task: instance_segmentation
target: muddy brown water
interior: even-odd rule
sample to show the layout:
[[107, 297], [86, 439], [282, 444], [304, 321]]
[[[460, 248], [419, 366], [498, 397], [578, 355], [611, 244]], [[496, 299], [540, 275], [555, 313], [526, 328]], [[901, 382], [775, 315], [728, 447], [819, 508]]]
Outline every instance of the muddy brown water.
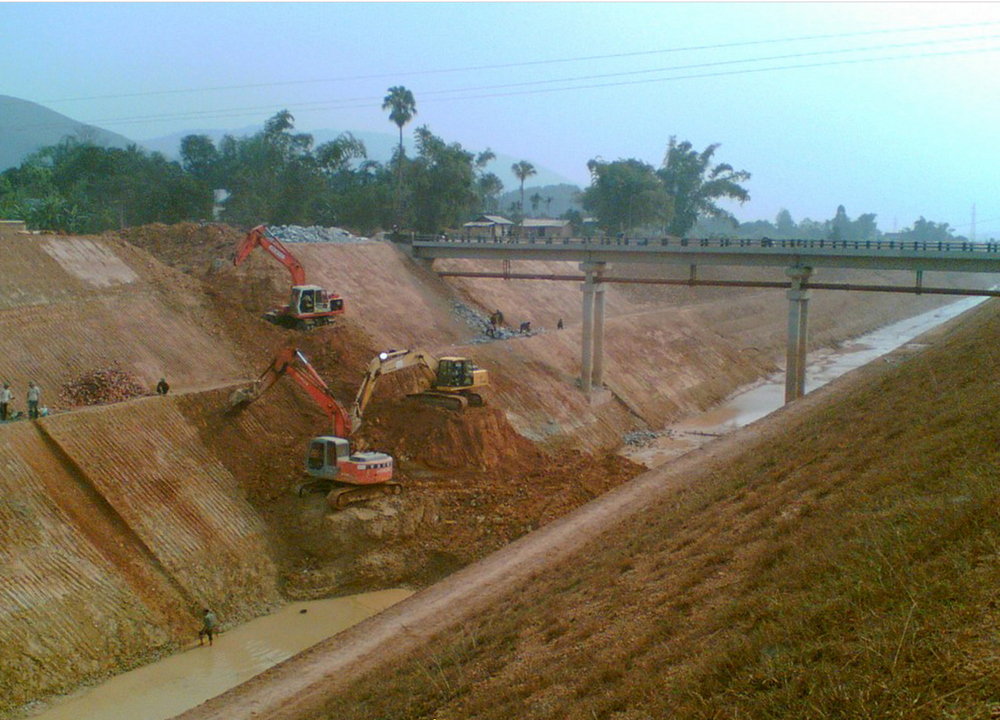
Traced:
[[[785, 377], [783, 372], [769, 377], [759, 383], [740, 389], [719, 406], [664, 428], [651, 443], [643, 447], [625, 447], [620, 454], [651, 469], [657, 467], [711, 440], [757, 420], [777, 410], [784, 404]], [[909, 341], [983, 302], [985, 298], [971, 297], [892, 324], [833, 349], [823, 349], [809, 354], [806, 375], [806, 393], [810, 392], [851, 370], [862, 366], [905, 345], [917, 350], [920, 346]]]
[[261, 617], [217, 635], [212, 646], [195, 644], [187, 650], [113, 678], [101, 684], [49, 703], [47, 708], [28, 716], [34, 720], [160, 720], [173, 717], [245, 681], [278, 663], [410, 596], [412, 591], [404, 589], [393, 589], [333, 599], [292, 603], [269, 615]]

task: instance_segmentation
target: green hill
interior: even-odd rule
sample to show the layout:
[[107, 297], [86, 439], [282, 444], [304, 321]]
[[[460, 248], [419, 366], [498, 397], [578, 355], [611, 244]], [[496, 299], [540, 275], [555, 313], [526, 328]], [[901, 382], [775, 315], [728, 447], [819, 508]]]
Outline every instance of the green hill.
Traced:
[[44, 147], [57, 144], [66, 136], [76, 136], [101, 146], [126, 148], [134, 142], [123, 136], [73, 119], [32, 102], [0, 94], [0, 171], [20, 165], [27, 156]]

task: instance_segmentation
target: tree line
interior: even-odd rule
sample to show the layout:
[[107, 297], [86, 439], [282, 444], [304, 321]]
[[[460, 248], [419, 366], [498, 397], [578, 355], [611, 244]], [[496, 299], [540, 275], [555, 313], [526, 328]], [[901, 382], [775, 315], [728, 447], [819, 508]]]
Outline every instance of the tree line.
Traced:
[[[262, 130], [248, 137], [224, 136], [217, 144], [206, 135], [187, 135], [180, 143], [180, 162], [132, 146], [126, 149], [104, 148], [71, 136], [30, 156], [19, 166], [0, 174], [0, 217], [26, 220], [31, 228], [82, 234], [156, 222], [207, 221], [216, 218], [241, 228], [263, 223], [346, 227], [363, 234], [396, 227], [429, 234], [455, 228], [481, 214], [498, 213], [504, 183], [487, 167], [496, 157], [489, 148], [478, 153], [438, 137], [424, 124], [413, 131], [415, 156], [406, 155], [402, 130], [417, 114], [415, 97], [405, 86], [390, 87], [382, 106], [399, 132], [399, 143], [387, 164], [368, 159], [364, 143], [347, 132], [317, 147], [311, 134], [295, 132], [294, 117], [285, 109], [267, 120]], [[873, 213], [851, 221], [842, 207], [831, 221], [793, 223], [786, 210], [772, 223], [761, 221], [740, 225], [719, 201], [746, 202], [750, 196], [744, 185], [752, 174], [713, 160], [719, 143], [698, 152], [690, 142], [670, 138], [660, 168], [634, 158], [608, 161], [596, 157], [587, 163], [592, 182], [578, 197], [581, 209], [564, 213], [580, 233], [588, 232], [583, 212], [594, 218], [601, 234], [663, 233], [681, 236], [694, 232], [738, 236], [867, 238], [878, 233]], [[505, 209], [515, 223], [525, 216], [525, 181], [537, 173], [533, 164], [523, 159], [510, 168], [519, 182], [519, 203]], [[924, 237], [952, 236], [946, 223], [936, 224], [920, 218], [911, 231]], [[543, 200], [537, 193], [530, 198], [533, 212]]]

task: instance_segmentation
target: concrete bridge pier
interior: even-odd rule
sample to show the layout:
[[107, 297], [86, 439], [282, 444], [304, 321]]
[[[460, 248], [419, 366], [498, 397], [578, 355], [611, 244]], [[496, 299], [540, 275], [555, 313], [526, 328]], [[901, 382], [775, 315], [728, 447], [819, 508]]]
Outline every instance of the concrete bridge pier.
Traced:
[[580, 286], [583, 293], [582, 324], [581, 387], [584, 393], [589, 396], [595, 383], [600, 388], [603, 383], [603, 348], [604, 302], [605, 284], [600, 282], [607, 263], [584, 262], [578, 266], [585, 274], [585, 282]]
[[785, 402], [788, 403], [803, 396], [805, 392], [805, 377], [808, 331], [808, 303], [810, 295], [809, 291], [802, 288], [802, 283], [807, 281], [813, 272], [812, 268], [797, 266], [787, 268], [785, 272], [791, 281], [791, 288], [785, 292], [789, 302], [788, 332], [786, 358], [786, 375]]

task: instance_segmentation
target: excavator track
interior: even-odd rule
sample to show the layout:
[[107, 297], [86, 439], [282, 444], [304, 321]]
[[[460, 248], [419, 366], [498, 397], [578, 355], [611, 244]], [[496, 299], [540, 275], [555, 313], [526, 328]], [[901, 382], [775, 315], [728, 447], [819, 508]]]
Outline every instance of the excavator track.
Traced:
[[334, 510], [344, 509], [351, 504], [385, 496], [401, 494], [402, 488], [401, 484], [392, 482], [369, 485], [337, 485], [329, 492], [326, 498], [327, 505]]
[[440, 407], [455, 411], [462, 411], [471, 404], [465, 395], [428, 391], [424, 392], [410, 394], [406, 396], [424, 404]]

